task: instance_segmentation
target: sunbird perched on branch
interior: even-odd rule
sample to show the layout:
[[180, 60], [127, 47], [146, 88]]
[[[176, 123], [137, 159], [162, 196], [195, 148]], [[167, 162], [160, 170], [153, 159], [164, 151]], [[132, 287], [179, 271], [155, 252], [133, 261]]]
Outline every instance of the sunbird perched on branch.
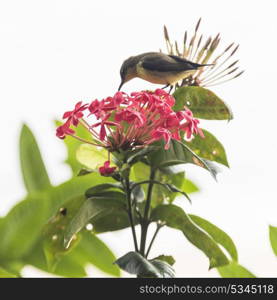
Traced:
[[199, 69], [206, 66], [210, 66], [214, 64], [202, 64], [194, 63], [190, 61], [180, 57], [173, 55], [169, 55], [158, 52], [148, 52], [136, 56], [132, 56], [123, 62], [120, 71], [121, 78], [121, 82], [118, 90], [120, 90], [124, 83], [136, 77], [143, 79], [152, 83], [159, 84], [165, 84], [164, 88], [170, 86], [170, 92], [175, 83], [195, 73]]

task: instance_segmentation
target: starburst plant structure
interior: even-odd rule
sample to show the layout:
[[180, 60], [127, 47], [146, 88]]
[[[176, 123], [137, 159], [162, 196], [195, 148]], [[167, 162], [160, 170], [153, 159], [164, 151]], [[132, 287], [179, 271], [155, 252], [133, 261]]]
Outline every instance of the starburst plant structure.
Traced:
[[200, 17], [194, 31], [190, 39], [187, 31], [185, 31], [182, 46], [178, 45], [177, 41], [173, 42], [171, 40], [166, 26], [164, 26], [164, 36], [166, 45], [167, 53], [171, 55], [175, 55], [200, 64], [212, 64], [213, 66], [209, 68], [203, 68], [197, 71], [192, 75], [188, 77], [176, 84], [176, 87], [185, 86], [195, 86], [210, 87], [224, 83], [236, 78], [243, 74], [238, 65], [239, 61], [240, 60], [234, 59], [236, 53], [240, 45], [233, 43], [229, 44], [228, 46], [217, 52], [221, 44], [221, 38], [219, 33], [214, 37], [209, 36], [206, 40], [203, 35], [199, 33], [199, 29], [201, 21]]

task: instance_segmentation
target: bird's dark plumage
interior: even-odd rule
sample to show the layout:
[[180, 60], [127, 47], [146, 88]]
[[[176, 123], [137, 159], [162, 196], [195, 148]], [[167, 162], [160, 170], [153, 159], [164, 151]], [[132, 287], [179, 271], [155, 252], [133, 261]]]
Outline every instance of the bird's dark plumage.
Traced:
[[142, 56], [141, 61], [142, 67], [148, 70], [154, 71], [165, 72], [178, 72], [186, 70], [194, 70], [205, 65], [198, 64], [179, 57], [178, 56], [170, 55], [166, 55], [161, 53], [157, 53], [153, 52], [155, 53], [145, 53], [145, 56]]

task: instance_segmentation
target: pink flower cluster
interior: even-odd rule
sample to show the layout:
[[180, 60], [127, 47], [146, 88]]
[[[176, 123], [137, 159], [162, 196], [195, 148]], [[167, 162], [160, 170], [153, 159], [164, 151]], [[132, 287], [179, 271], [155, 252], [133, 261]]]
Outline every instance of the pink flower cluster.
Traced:
[[[162, 89], [158, 89], [153, 92], [149, 91], [134, 92], [129, 96], [122, 92], [118, 92], [112, 97], [106, 98], [100, 101], [96, 99], [89, 104], [82, 104], [82, 102], [78, 102], [73, 110], [64, 113], [63, 118], [65, 120], [64, 124], [57, 128], [56, 135], [63, 140], [68, 134], [84, 142], [98, 146], [104, 147], [110, 152], [121, 149], [128, 150], [145, 146], [162, 139], [165, 141], [165, 149], [169, 148], [171, 139], [181, 140], [180, 133], [183, 131], [186, 139], [191, 139], [194, 134], [198, 134], [202, 137], [204, 137], [202, 130], [198, 128], [199, 120], [195, 119], [191, 111], [185, 107], [182, 111], [175, 112], [172, 108], [175, 103], [175, 99], [169, 94]], [[75, 135], [74, 127], [83, 126], [92, 134], [92, 141], [87, 141]], [[101, 173], [105, 173], [103, 168]]]

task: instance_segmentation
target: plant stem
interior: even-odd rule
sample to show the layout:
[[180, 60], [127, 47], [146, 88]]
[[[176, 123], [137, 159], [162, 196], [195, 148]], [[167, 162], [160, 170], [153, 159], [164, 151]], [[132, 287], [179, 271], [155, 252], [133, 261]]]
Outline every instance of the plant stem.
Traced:
[[136, 253], [137, 252], [139, 252], [137, 240], [135, 228], [133, 216], [132, 212], [131, 197], [131, 193], [129, 179], [128, 177], [126, 180], [126, 185], [127, 203], [128, 204], [127, 211], [131, 227], [134, 243]]
[[147, 258], [154, 242], [157, 235], [159, 231], [163, 226], [163, 224], [157, 224], [157, 227], [155, 232], [149, 245], [148, 249], [146, 253], [146, 258]]
[[140, 251], [141, 255], [145, 256], [145, 250], [147, 234], [149, 223], [149, 215], [151, 204], [151, 200], [152, 192], [154, 184], [155, 174], [155, 170], [153, 169], [151, 169], [151, 173], [150, 173], [148, 189], [147, 193], [147, 197], [145, 206], [144, 213], [141, 223], [141, 236]]

